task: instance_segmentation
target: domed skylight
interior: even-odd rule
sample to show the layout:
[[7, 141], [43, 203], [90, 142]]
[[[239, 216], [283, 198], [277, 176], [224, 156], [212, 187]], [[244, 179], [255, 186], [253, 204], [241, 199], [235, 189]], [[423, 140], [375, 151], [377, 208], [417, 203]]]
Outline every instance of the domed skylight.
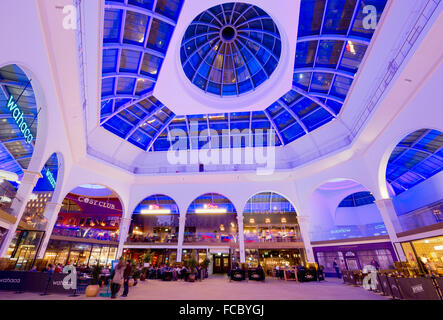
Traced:
[[239, 95], [252, 91], [268, 79], [276, 68], [281, 54], [281, 45], [280, 34], [276, 25], [268, 14], [256, 6], [243, 3], [227, 3], [215, 6], [203, 12], [196, 17], [187, 29], [183, 38], [181, 48], [181, 61], [186, 75], [191, 82], [202, 90], [222, 97]]

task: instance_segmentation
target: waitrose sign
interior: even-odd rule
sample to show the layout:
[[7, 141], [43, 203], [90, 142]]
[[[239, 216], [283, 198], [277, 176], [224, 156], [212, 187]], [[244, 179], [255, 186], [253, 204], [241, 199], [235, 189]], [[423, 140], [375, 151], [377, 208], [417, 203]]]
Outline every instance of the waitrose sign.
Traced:
[[30, 144], [34, 138], [33, 134], [32, 134], [30, 129], [24, 118], [24, 114], [20, 109], [16, 102], [14, 100], [12, 96], [10, 96], [7, 106], [7, 107], [11, 113], [12, 117], [15, 121], [20, 130], [24, 137], [27, 143]]

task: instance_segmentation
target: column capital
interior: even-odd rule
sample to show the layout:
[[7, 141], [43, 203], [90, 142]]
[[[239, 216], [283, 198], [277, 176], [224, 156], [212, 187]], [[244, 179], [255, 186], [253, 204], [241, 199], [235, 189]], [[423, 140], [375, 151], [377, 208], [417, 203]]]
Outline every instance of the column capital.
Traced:
[[43, 177], [40, 172], [29, 171], [27, 170], [23, 170], [24, 174], [21, 180], [21, 183], [27, 184], [31, 184], [35, 185], [39, 179]]
[[394, 201], [393, 200], [392, 198], [389, 198], [385, 199], [381, 199], [375, 200], [376, 205], [380, 204], [383, 205], [390, 204]]
[[238, 223], [243, 223], [244, 219], [244, 216], [243, 215], [239, 216], [237, 214], [237, 218], [236, 216]]
[[302, 223], [306, 223], [309, 222], [309, 218], [311, 217], [304, 215], [302, 216], [297, 216], [297, 221]]
[[183, 222], [186, 221], [186, 216], [181, 216], [180, 214], [179, 218], [179, 222]]
[[62, 209], [60, 208], [64, 205], [62, 203], [52, 202], [47, 202], [46, 205], [45, 209], [47, 209], [52, 208], [57, 210], [58, 209]]
[[122, 217], [121, 220], [122, 224], [124, 221], [124, 223], [128, 223], [129, 221], [129, 224], [132, 220], [132, 218], [130, 218]]

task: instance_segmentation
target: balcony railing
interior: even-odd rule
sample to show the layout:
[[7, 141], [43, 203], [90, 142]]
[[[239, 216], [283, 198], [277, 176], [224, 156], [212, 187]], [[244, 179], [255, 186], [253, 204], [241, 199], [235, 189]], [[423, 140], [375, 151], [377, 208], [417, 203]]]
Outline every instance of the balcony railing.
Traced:
[[225, 234], [209, 233], [211, 232], [206, 233], [202, 233], [196, 232], [198, 233], [185, 233], [184, 236], [184, 243], [228, 243], [237, 242], [237, 235], [229, 234]]
[[402, 215], [398, 217], [400, 223], [401, 231], [403, 232], [413, 230], [419, 228], [425, 227], [439, 223], [443, 222], [443, 200], [436, 202], [429, 205], [421, 208]]
[[52, 235], [55, 236], [73, 237], [76, 238], [91, 239], [107, 241], [118, 241], [118, 234], [114, 231], [98, 229], [87, 228], [75, 227], [69, 228], [65, 227], [55, 226], [53, 229]]
[[168, 243], [174, 244], [178, 242], [178, 235], [176, 234], [168, 234], [167, 236], [163, 235], [155, 234], [147, 234], [145, 235], [132, 235], [128, 236], [127, 241], [127, 242], [136, 243], [151, 243], [155, 244], [157, 243], [170, 244]]

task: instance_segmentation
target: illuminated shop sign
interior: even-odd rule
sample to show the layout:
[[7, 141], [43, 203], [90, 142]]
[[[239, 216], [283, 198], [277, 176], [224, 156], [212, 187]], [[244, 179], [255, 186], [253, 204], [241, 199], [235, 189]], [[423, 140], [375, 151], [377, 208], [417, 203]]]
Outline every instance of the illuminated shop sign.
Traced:
[[149, 205], [149, 209], [143, 209], [141, 210], [141, 214], [170, 214], [171, 212], [171, 210], [169, 209], [162, 209], [159, 205], [153, 204], [154, 205]]
[[54, 188], [55, 190], [56, 182], [52, 173], [49, 169], [46, 169], [46, 173], [45, 174], [53, 189]]
[[16, 102], [14, 100], [12, 96], [10, 96], [7, 106], [12, 116], [24, 137], [27, 143], [30, 144], [34, 138], [29, 127], [24, 118], [24, 114], [20, 109]]
[[110, 209], [115, 210], [115, 205], [111, 203], [103, 201], [96, 200], [85, 197], [80, 196], [79, 198], [78, 196], [78, 201], [91, 205], [97, 206]]
[[197, 209], [196, 208], [195, 213], [226, 213], [228, 209], [224, 208], [219, 208], [217, 205], [208, 203], [209, 204], [205, 204], [202, 209]]
[[351, 229], [350, 229], [342, 228], [344, 229], [339, 229], [331, 230], [332, 235], [333, 234], [342, 233], [346, 233], [351, 232]]

